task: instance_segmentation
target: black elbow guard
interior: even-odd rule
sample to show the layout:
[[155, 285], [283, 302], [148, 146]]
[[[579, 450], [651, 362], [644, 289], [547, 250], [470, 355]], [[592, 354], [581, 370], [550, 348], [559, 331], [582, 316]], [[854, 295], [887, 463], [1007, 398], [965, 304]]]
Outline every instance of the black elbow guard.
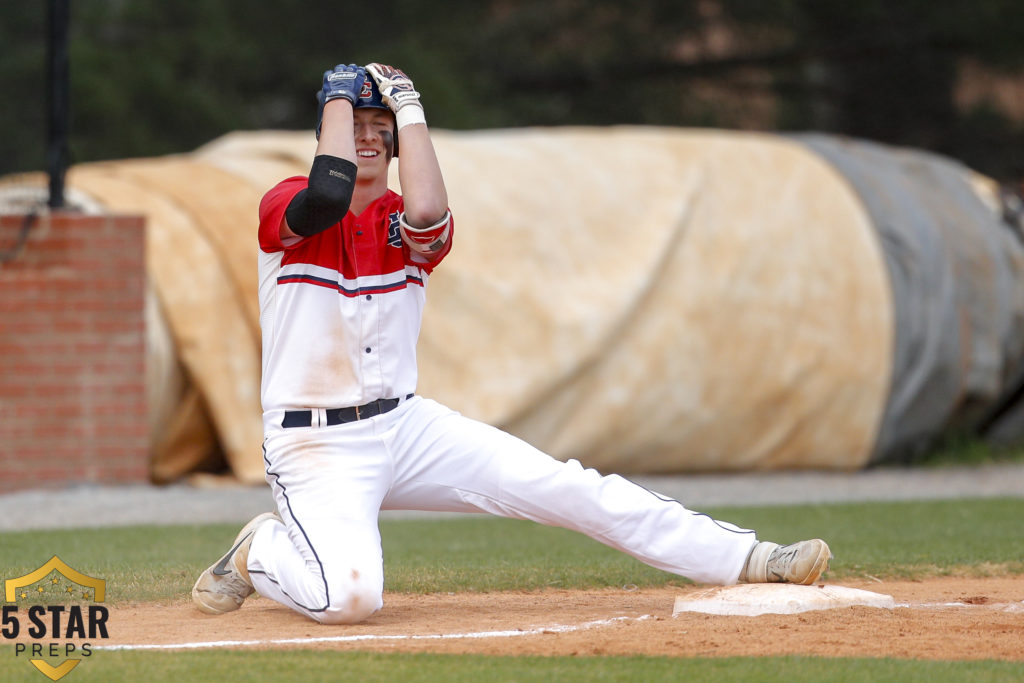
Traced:
[[357, 170], [357, 166], [348, 160], [328, 155], [317, 155], [314, 160], [310, 171], [308, 188], [298, 193], [286, 209], [286, 218], [290, 229], [296, 234], [307, 237], [320, 233], [342, 220], [349, 209]]

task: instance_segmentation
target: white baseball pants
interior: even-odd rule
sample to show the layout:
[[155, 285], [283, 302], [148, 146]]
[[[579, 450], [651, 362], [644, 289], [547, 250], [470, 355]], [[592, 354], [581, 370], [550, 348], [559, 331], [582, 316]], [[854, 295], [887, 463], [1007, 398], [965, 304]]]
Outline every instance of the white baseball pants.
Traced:
[[253, 584], [261, 594], [323, 623], [357, 623], [382, 608], [383, 570], [378, 515], [381, 509], [481, 512], [573, 529], [655, 567], [705, 584], [735, 584], [748, 553], [756, 542], [755, 533], [686, 509], [680, 502], [656, 494], [617, 475], [603, 476], [573, 460], [562, 463], [514, 436], [459, 414], [431, 400], [415, 396], [384, 415], [335, 426], [270, 430], [264, 444], [267, 477], [283, 521], [261, 525], [251, 544], [248, 565]]

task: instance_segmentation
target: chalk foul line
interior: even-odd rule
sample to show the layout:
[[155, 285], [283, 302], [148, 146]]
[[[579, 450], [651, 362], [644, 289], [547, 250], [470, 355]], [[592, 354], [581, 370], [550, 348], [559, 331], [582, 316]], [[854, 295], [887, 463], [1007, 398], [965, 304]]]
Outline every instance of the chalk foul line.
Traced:
[[566, 633], [604, 626], [623, 621], [641, 621], [652, 618], [652, 614], [638, 617], [618, 617], [587, 622], [574, 625], [556, 625], [524, 630], [508, 630], [424, 635], [402, 634], [389, 635], [363, 634], [340, 636], [247, 640], [202, 641], [196, 642], [157, 644], [117, 644], [92, 646], [94, 650], [154, 650], [209, 649], [277, 645], [299, 645], [323, 643], [345, 643], [350, 642], [416, 640], [439, 640], [517, 637], [557, 633]]

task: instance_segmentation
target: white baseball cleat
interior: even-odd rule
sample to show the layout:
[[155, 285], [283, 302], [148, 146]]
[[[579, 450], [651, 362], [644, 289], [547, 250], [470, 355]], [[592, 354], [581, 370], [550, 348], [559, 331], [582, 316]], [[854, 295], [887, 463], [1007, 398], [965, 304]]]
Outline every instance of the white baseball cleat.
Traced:
[[248, 596], [255, 591], [248, 572], [247, 561], [252, 539], [258, 527], [271, 520], [282, 521], [275, 513], [262, 513], [246, 524], [236, 537], [232, 547], [219, 561], [204, 571], [199, 577], [192, 590], [193, 601], [197, 608], [204, 613], [217, 615], [237, 610]]
[[806, 585], [812, 584], [828, 569], [832, 555], [828, 546], [823, 540], [814, 539], [783, 546], [768, 542], [760, 542], [752, 549], [740, 577], [740, 582], [753, 583], [779, 582]]

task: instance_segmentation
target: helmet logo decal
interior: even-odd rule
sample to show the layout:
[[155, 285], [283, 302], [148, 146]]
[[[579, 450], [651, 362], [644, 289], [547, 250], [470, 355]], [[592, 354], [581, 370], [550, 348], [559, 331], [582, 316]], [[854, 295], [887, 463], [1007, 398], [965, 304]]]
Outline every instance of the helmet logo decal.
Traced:
[[359, 97], [361, 99], [368, 99], [372, 98], [372, 90], [370, 81], [367, 79], [365, 79]]

